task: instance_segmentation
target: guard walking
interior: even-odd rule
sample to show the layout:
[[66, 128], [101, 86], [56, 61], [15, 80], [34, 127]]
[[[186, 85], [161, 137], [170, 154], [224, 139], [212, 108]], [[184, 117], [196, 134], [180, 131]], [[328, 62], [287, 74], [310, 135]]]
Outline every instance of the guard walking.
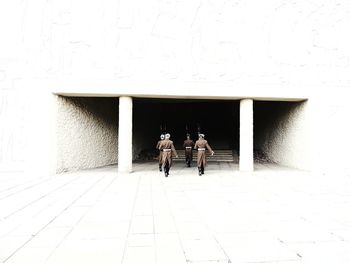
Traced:
[[190, 167], [191, 165], [192, 160], [193, 156], [193, 152], [192, 150], [194, 146], [194, 141], [190, 139], [190, 134], [187, 134], [187, 139], [184, 141], [183, 146], [185, 149], [185, 155], [187, 167]]
[[178, 157], [177, 153], [174, 146], [173, 141], [170, 140], [170, 134], [168, 133], [166, 134], [165, 135], [165, 139], [160, 143], [159, 150], [162, 150], [162, 164], [164, 171], [165, 177], [168, 177], [170, 168], [172, 165], [172, 159], [173, 155], [177, 157]]
[[212, 156], [214, 153], [207, 141], [207, 140], [204, 139], [205, 135], [203, 134], [199, 134], [199, 138], [196, 142], [194, 148], [198, 150], [197, 157], [197, 163], [199, 175], [200, 177], [203, 173], [204, 175], [204, 170], [207, 163], [206, 159], [206, 155], [205, 152], [207, 148], [211, 153]]
[[159, 154], [158, 161], [159, 159], [159, 171], [162, 172], [162, 150], [160, 150], [159, 149], [160, 145], [161, 142], [165, 139], [165, 135], [163, 134], [161, 134], [160, 137], [161, 140], [158, 141], [156, 147], [157, 150], [159, 150]]

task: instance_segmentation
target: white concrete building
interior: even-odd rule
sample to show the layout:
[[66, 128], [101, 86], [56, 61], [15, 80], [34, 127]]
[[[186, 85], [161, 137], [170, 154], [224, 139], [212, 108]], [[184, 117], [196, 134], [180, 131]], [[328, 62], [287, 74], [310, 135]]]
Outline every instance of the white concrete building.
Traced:
[[[253, 153], [261, 154], [271, 162], [299, 169], [326, 172], [350, 173], [350, 165], [347, 158], [350, 129], [348, 118], [350, 111], [347, 96], [350, 83], [350, 45], [348, 35], [350, 5], [348, 1], [287, 2], [282, 0], [256, 1], [125, 1], [27, 1], [13, 0], [0, 3], [0, 172], [22, 171], [49, 174], [103, 166], [119, 162], [119, 171], [132, 172], [132, 162], [141, 151], [151, 148], [159, 137], [159, 124], [166, 123], [175, 140], [182, 141], [185, 125], [190, 125], [193, 132], [199, 122], [214, 149], [229, 149], [240, 153], [240, 170], [253, 170]], [[203, 110], [206, 118], [198, 115], [197, 109]]]

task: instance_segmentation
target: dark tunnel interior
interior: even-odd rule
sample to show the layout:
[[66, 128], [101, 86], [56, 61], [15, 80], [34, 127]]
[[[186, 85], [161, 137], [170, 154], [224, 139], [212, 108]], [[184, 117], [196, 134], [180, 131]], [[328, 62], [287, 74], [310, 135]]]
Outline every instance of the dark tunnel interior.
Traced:
[[140, 153], [147, 151], [151, 152], [155, 150], [156, 143], [159, 139], [161, 133], [170, 133], [176, 149], [181, 149], [187, 133], [189, 133], [194, 141], [198, 138], [198, 132], [204, 133], [206, 138], [213, 149], [230, 150], [234, 150], [238, 152], [239, 148], [239, 101], [229, 100], [194, 100], [188, 99], [184, 100], [178, 99], [134, 99], [133, 106], [133, 149], [134, 159], [140, 158]]

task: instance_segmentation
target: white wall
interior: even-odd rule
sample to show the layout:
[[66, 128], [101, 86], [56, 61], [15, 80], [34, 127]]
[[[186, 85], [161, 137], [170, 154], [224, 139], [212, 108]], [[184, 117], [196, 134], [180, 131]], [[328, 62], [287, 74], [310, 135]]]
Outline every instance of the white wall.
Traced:
[[118, 111], [118, 98], [73, 98], [57, 97], [57, 126], [56, 130], [57, 140], [57, 166], [56, 171], [59, 172], [98, 167], [117, 163]]
[[0, 89], [0, 173], [10, 172], [24, 172], [29, 175], [38, 176], [49, 174], [52, 170], [54, 159], [54, 142], [55, 138], [54, 133], [55, 112], [54, 105], [55, 105], [54, 96], [47, 90], [43, 89], [39, 86], [27, 86], [26, 82], [20, 79], [14, 79], [9, 89]]
[[[37, 167], [36, 160], [45, 160], [50, 143], [41, 144], [41, 137], [50, 142], [50, 111], [41, 111], [43, 107], [50, 108], [50, 92], [102, 94], [121, 94], [191, 96], [220, 96], [268, 98], [285, 97], [308, 98], [315, 101], [310, 107], [313, 114], [312, 125], [313, 133], [323, 137], [335, 138], [336, 144], [330, 141], [323, 144], [332, 151], [315, 151], [312, 156], [315, 164], [320, 161], [323, 166], [349, 168], [349, 164], [340, 154], [349, 146], [347, 134], [338, 132], [345, 124], [344, 120], [350, 111], [344, 102], [339, 103], [337, 97], [319, 96], [320, 89], [324, 93], [339, 94], [350, 87], [350, 38], [346, 38], [350, 24], [350, 2], [341, 0], [299, 1], [269, 0], [265, 1], [211, 1], [207, 0], [179, 1], [104, 0], [100, 1], [66, 0], [12, 0], [0, 2], [0, 128], [0, 171], [25, 170], [29, 167]], [[331, 129], [322, 130], [322, 120], [317, 117], [321, 111], [337, 130]], [[26, 136], [33, 138], [38, 134], [44, 135], [34, 140], [28, 140]], [[42, 144], [38, 151], [31, 145]], [[315, 143], [314, 150], [322, 147]], [[36, 114], [29, 114], [28, 107]]]
[[312, 147], [313, 169], [319, 172], [327, 173], [333, 176], [345, 173], [349, 175], [350, 173], [349, 151], [350, 147], [350, 141], [349, 137], [350, 131], [350, 125], [349, 118], [350, 114], [349, 93], [349, 88], [345, 86], [343, 88], [335, 89], [331, 87], [318, 91], [318, 96], [314, 97], [313, 101], [310, 101], [310, 105], [312, 102], [312, 117], [311, 121], [313, 129], [312, 136]]

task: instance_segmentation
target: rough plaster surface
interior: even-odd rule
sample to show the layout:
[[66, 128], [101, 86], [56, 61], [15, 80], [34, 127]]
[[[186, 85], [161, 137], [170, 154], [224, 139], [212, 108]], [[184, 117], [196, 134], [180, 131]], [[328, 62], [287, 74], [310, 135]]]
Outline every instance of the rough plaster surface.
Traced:
[[299, 1], [272, 0], [264, 1], [169, 1], [109, 0], [101, 1], [33, 1], [14, 0], [0, 2], [0, 171], [24, 171], [27, 167], [38, 168], [40, 163], [49, 164], [48, 157], [53, 152], [45, 145], [50, 145], [50, 123], [52, 116], [49, 110], [51, 100], [46, 91], [97, 94], [124, 94], [168, 96], [227, 96], [265, 98], [309, 98], [311, 116], [312, 158], [313, 166], [325, 170], [337, 169], [350, 171], [350, 164], [346, 158], [350, 143], [348, 138], [349, 128], [346, 120], [350, 114], [347, 98], [350, 80], [350, 38], [346, 38], [350, 24], [350, 2], [341, 0]]
[[57, 102], [57, 168], [57, 172], [90, 168], [113, 164], [117, 163], [118, 111], [118, 99], [94, 98], [72, 98], [58, 97]]
[[254, 139], [255, 149], [260, 152], [270, 161], [283, 165], [295, 168], [310, 170], [311, 168], [311, 140], [309, 111], [308, 102], [293, 103], [287, 102], [256, 102], [254, 109], [255, 126], [254, 133]]

